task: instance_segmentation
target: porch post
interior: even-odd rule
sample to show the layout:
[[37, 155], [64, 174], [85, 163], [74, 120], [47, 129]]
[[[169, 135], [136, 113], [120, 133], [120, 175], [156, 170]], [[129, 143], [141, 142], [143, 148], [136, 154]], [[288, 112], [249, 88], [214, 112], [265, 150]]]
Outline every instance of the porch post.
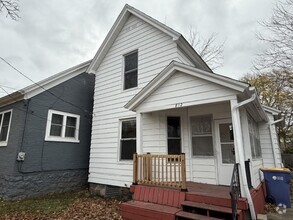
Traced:
[[135, 151], [139, 154], [142, 154], [143, 152], [143, 113], [137, 112], [136, 115], [136, 143], [137, 151]]
[[[231, 110], [232, 121], [233, 129], [234, 140], [235, 158], [237, 164], [238, 162], [240, 166], [239, 167], [240, 171], [239, 174], [241, 173], [242, 165], [240, 162], [240, 157], [242, 153], [242, 156], [244, 152], [241, 153], [241, 149], [243, 141], [242, 136], [240, 121], [239, 109], [233, 111], [233, 108], [238, 105], [238, 101], [236, 99], [234, 100], [230, 100]], [[244, 185], [243, 186], [244, 181], [242, 177], [242, 175], [240, 175], [240, 182], [241, 188], [240, 186], [241, 191], [241, 195], [245, 196]]]
[[240, 103], [238, 103], [237, 99], [230, 100], [231, 109], [232, 121], [234, 137], [234, 141], [235, 151], [236, 160], [239, 164], [239, 169], [241, 195], [246, 197], [247, 198], [250, 210], [251, 218], [256, 220], [256, 216], [253, 202], [247, 182], [246, 172], [245, 168], [244, 149], [243, 142], [241, 125], [240, 120], [239, 107], [248, 103], [254, 100], [255, 96], [255, 93], [251, 98]]

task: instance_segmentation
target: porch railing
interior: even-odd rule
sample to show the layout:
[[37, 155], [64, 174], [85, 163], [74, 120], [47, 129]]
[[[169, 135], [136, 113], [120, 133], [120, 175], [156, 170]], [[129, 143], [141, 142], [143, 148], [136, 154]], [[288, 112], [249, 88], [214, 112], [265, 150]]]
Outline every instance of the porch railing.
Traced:
[[156, 185], [168, 187], [172, 187], [179, 188], [186, 191], [186, 165], [185, 154], [175, 155], [157, 155], [148, 153], [146, 154], [133, 154], [133, 185], [139, 184]]
[[234, 166], [232, 174], [231, 182], [230, 187], [231, 204], [232, 212], [232, 219], [234, 220], [238, 219], [237, 218], [238, 200], [241, 195], [240, 186], [239, 174], [238, 163], [235, 163]]

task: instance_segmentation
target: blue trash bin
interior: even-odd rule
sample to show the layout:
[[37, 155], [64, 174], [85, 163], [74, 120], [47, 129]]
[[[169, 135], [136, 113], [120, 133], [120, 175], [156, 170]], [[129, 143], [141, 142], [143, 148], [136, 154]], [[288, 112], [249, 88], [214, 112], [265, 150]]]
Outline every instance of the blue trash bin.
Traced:
[[267, 194], [267, 196], [266, 200], [274, 202], [276, 205], [283, 204], [281, 205], [286, 205], [287, 208], [291, 208], [290, 197], [290, 189], [291, 173], [289, 169], [285, 168], [261, 168], [262, 173], [263, 172], [264, 176]]

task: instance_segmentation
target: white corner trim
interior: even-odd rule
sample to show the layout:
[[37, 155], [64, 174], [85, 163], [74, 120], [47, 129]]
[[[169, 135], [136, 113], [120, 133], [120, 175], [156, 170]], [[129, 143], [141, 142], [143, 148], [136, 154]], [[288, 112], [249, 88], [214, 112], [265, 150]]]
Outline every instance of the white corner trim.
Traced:
[[0, 134], [1, 132], [2, 126], [4, 117], [4, 114], [8, 112], [11, 112], [9, 122], [7, 134], [6, 140], [4, 141], [0, 141], [0, 147], [4, 147], [8, 145], [9, 134], [10, 132], [12, 117], [13, 113], [13, 109], [8, 109], [10, 110], [6, 110], [1, 112], [0, 113], [1, 114], [3, 115], [2, 118], [0, 125]]
[[[46, 129], [45, 137], [45, 141], [64, 142], [79, 143], [79, 132], [80, 120], [80, 116], [75, 114], [65, 112], [49, 109], [48, 113]], [[61, 115], [63, 116], [63, 120], [62, 127], [61, 136], [50, 136], [51, 123], [52, 119], [52, 114], [56, 114]], [[68, 117], [72, 117], [76, 118], [76, 125], [75, 134], [75, 138], [69, 137], [65, 137], [66, 122], [67, 118]]]

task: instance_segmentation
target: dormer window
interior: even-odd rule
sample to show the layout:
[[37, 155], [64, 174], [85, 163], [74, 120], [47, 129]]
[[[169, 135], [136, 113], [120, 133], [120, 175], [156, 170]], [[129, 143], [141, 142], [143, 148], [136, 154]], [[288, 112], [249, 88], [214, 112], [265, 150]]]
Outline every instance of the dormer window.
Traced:
[[138, 61], [138, 51], [134, 51], [124, 56], [124, 90], [126, 90], [132, 88], [137, 87], [138, 81], [137, 73]]

